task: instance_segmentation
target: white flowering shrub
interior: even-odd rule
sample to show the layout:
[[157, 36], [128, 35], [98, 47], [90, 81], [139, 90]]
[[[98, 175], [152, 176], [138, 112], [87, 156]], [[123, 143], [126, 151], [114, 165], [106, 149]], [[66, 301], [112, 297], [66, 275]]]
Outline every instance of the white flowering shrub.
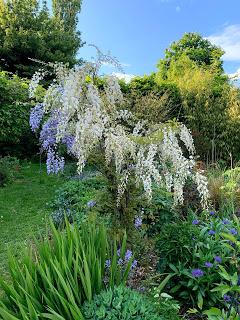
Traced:
[[[117, 186], [115, 191], [118, 206], [127, 189], [129, 180], [135, 181], [136, 185], [143, 188], [148, 199], [151, 199], [152, 187], [153, 182], [165, 187], [174, 194], [175, 203], [183, 203], [183, 190], [186, 180], [190, 177], [196, 182], [203, 207], [207, 205], [208, 196], [207, 181], [205, 176], [195, 170], [194, 152], [195, 153], [193, 140], [190, 132], [184, 124], [173, 122], [151, 126], [146, 123], [134, 122], [134, 116], [128, 110], [124, 110], [124, 99], [117, 78], [113, 76], [106, 76], [103, 88], [99, 89], [96, 81], [101, 65], [111, 58], [102, 54], [98, 50], [98, 58], [96, 62], [87, 62], [81, 67], [70, 69], [61, 64], [52, 66], [56, 75], [55, 79], [47, 89], [43, 103], [36, 106], [32, 111], [30, 121], [33, 132], [39, 128], [43, 118], [45, 119], [41, 127], [40, 140], [42, 148], [47, 154], [47, 169], [49, 173], [62, 171], [64, 166], [64, 158], [58, 155], [58, 148], [60, 144], [65, 144], [69, 153], [77, 159], [78, 171], [81, 172], [91, 156], [92, 160], [97, 153], [106, 159], [103, 164], [106, 170], [115, 170], [108, 177], [112, 178]], [[39, 71], [33, 78], [30, 87], [30, 96], [34, 97], [39, 81], [44, 76]], [[114, 58], [111, 63], [115, 62]]]

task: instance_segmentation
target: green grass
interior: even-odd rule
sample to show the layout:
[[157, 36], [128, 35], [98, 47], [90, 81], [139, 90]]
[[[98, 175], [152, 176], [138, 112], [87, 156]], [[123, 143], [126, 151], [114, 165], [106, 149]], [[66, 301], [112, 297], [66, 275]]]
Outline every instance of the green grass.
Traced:
[[11, 248], [15, 252], [21, 252], [21, 248], [27, 245], [34, 235], [45, 230], [46, 222], [50, 213], [50, 209], [46, 204], [53, 199], [55, 191], [63, 182], [63, 178], [54, 175], [48, 176], [45, 167], [42, 169], [42, 173], [40, 174], [38, 164], [28, 164], [23, 166], [17, 179], [12, 183], [3, 188], [0, 188], [0, 274], [5, 273], [7, 264], [7, 256], [8, 248]]

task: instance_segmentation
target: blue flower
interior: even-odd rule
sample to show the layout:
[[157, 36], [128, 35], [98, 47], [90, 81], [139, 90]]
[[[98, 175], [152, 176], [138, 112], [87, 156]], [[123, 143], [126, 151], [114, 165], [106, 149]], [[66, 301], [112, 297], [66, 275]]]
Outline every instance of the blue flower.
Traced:
[[198, 278], [203, 276], [204, 274], [204, 272], [200, 269], [193, 269], [191, 273], [193, 277]]
[[215, 256], [214, 259], [216, 262], [221, 263], [222, 262], [222, 258], [219, 256]]
[[231, 302], [232, 299], [230, 298], [232, 297], [226, 294], [223, 296], [224, 301], [227, 302]]
[[90, 208], [94, 207], [96, 205], [96, 201], [92, 200], [91, 200], [87, 202], [87, 206]]
[[215, 213], [214, 211], [210, 211], [209, 214], [210, 215], [212, 216], [216, 214]]
[[223, 221], [222, 219], [222, 223], [225, 225], [230, 223], [228, 219], [224, 219]]
[[140, 217], [136, 217], [135, 222], [134, 224], [136, 228], [139, 228], [142, 224], [142, 218]]
[[199, 220], [196, 219], [192, 221], [193, 226], [194, 225], [198, 225], [199, 224]]
[[235, 228], [231, 228], [233, 229], [230, 229], [230, 233], [233, 235], [237, 235], [238, 233], [236, 229]]
[[212, 266], [214, 265], [210, 262], [205, 262], [205, 266], [208, 268], [214, 267]]
[[210, 234], [208, 235], [214, 235], [215, 233], [215, 231], [214, 230], [210, 230], [208, 233]]

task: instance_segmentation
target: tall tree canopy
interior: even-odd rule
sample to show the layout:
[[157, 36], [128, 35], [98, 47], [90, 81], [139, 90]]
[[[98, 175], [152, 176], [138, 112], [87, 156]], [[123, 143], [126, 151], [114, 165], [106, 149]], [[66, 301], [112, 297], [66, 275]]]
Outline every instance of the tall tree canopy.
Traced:
[[224, 52], [221, 48], [214, 45], [208, 40], [203, 38], [200, 34], [196, 33], [185, 33], [183, 37], [179, 40], [172, 43], [169, 48], [165, 49], [165, 57], [159, 61], [158, 65], [159, 71], [163, 79], [167, 79], [167, 71], [169, 70], [171, 62], [176, 61], [181, 58], [183, 54], [188, 56], [191, 60], [197, 64], [197, 65], [205, 67], [210, 66], [216, 69], [216, 71], [221, 72], [223, 71], [222, 62], [221, 58]]
[[47, 62], [60, 62], [68, 63], [72, 66], [80, 61], [76, 59], [76, 54], [78, 50], [83, 44], [80, 37], [80, 32], [76, 30], [77, 22], [77, 16], [81, 8], [81, 0], [53, 0], [53, 15], [50, 14], [45, 0], [41, 7], [38, 0], [0, 0], [0, 69], [9, 71], [25, 77], [30, 77], [40, 66], [28, 58], [35, 59]]

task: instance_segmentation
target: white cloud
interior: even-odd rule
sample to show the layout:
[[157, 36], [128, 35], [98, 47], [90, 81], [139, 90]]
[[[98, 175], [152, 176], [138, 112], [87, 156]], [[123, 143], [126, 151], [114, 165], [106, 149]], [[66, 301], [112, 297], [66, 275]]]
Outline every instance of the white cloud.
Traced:
[[137, 76], [132, 74], [119, 73], [115, 72], [111, 74], [115, 75], [118, 79], [125, 80], [126, 83], [128, 83], [135, 77]]
[[222, 32], [211, 35], [206, 39], [210, 40], [213, 43], [221, 47], [225, 52], [223, 59], [229, 61], [240, 61], [240, 24], [235, 24], [237, 25], [230, 25], [225, 27]]
[[235, 80], [240, 79], [240, 69], [239, 67], [235, 73], [228, 74], [229, 78], [233, 80]]

